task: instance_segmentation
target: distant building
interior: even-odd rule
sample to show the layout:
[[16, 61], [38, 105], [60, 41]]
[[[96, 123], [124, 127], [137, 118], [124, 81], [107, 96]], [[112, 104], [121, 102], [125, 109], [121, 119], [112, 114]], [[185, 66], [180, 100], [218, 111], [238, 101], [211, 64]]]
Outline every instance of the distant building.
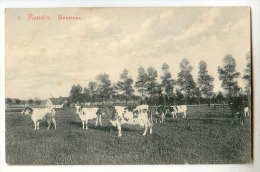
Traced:
[[67, 97], [61, 97], [57, 98], [50, 98], [48, 99], [46, 104], [46, 108], [63, 108], [65, 104], [66, 105], [68, 102]]

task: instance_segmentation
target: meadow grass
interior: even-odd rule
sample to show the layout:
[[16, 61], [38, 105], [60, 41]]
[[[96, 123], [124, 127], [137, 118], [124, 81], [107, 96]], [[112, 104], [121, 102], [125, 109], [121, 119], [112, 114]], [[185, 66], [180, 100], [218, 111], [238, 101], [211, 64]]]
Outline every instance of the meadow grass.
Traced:
[[75, 109], [61, 110], [56, 112], [57, 129], [54, 131], [53, 124], [48, 132], [47, 129], [47, 123], [44, 122], [40, 123], [40, 130], [35, 131], [33, 123], [29, 116], [22, 115], [18, 112], [6, 112], [6, 163], [10, 165], [53, 165], [102, 164], [197, 164], [250, 163], [251, 159], [251, 117], [246, 117], [244, 125], [239, 125], [238, 118], [231, 118], [229, 108], [222, 108], [218, 107], [217, 110], [210, 110], [207, 106], [201, 107], [188, 107], [187, 119], [182, 119], [180, 114], [176, 120], [171, 117], [167, 117], [166, 122], [162, 124], [154, 124], [152, 135], [142, 136], [144, 129], [137, 126], [124, 125], [122, 128], [122, 137], [118, 137], [117, 129], [111, 125], [105, 116], [102, 117], [103, 127], [94, 127], [95, 121], [89, 121], [89, 130], [83, 130], [80, 119], [75, 113]]

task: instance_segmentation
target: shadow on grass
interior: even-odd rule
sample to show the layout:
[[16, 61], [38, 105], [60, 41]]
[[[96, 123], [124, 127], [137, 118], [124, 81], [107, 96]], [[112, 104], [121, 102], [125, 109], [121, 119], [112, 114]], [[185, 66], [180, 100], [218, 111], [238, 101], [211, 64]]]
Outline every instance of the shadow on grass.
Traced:
[[[88, 123], [88, 129], [95, 130], [97, 130], [107, 132], [118, 131], [117, 128], [118, 127], [112, 126], [95, 126], [94, 124]], [[128, 127], [128, 126], [123, 125], [121, 129], [122, 132], [137, 132], [137, 130], [129, 128]], [[76, 126], [78, 128], [82, 128], [82, 122], [79, 122], [71, 121], [67, 123], [71, 126]]]
[[68, 124], [71, 126], [75, 126], [81, 128], [82, 128], [82, 122], [69, 121]]

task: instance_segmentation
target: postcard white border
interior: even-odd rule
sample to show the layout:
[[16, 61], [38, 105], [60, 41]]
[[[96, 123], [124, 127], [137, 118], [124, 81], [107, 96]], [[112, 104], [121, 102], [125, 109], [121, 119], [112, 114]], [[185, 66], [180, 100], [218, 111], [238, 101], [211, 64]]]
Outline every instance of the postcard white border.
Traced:
[[[0, 46], [0, 171], [13, 171], [26, 172], [35, 171], [39, 172], [52, 171], [56, 170], [65, 172], [70, 171], [80, 171], [84, 170], [97, 171], [121, 171], [130, 172], [138, 170], [143, 171], [149, 171], [151, 172], [161, 170], [171, 171], [175, 170], [179, 172], [186, 171], [205, 172], [234, 171], [238, 172], [251, 171], [260, 171], [260, 108], [258, 104], [260, 101], [260, 79], [259, 75], [260, 73], [260, 33], [260, 16], [260, 5], [259, 0], [136, 0], [138, 1], [126, 0], [82, 0], [2, 0], [0, 5], [0, 39], [1, 37]], [[5, 160], [5, 98], [5, 46], [4, 23], [4, 12], [5, 8], [50, 8], [73, 7], [194, 7], [197, 6], [246, 6], [251, 7], [252, 13], [252, 31], [253, 53], [253, 60], [254, 64], [253, 68], [254, 78], [254, 123], [253, 127], [254, 133], [254, 159], [252, 164], [238, 165], [144, 165], [134, 165], [114, 166], [110, 165], [100, 166], [71, 166], [67, 165], [59, 166], [10, 166], [6, 165]]]

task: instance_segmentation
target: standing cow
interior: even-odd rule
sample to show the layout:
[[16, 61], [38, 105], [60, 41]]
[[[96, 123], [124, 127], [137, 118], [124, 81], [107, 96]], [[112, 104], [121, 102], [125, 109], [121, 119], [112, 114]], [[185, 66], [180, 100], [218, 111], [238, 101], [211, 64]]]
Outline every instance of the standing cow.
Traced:
[[55, 111], [54, 109], [50, 108], [35, 108], [25, 107], [21, 113], [21, 114], [25, 115], [29, 115], [33, 121], [35, 126], [34, 130], [38, 130], [39, 128], [39, 122], [42, 121], [47, 121], [48, 125], [47, 131], [49, 129], [52, 121], [54, 125], [55, 130], [56, 128]]
[[183, 118], [186, 118], [187, 108], [187, 106], [185, 105], [181, 105], [177, 106], [171, 106], [167, 112], [168, 113], [169, 113], [174, 117], [172, 118], [177, 118], [177, 113], [182, 113], [183, 114]]
[[134, 109], [131, 111], [126, 107], [118, 106], [112, 107], [114, 106], [108, 106], [104, 105], [103, 108], [101, 108], [99, 113], [104, 113], [108, 116], [109, 120], [113, 126], [117, 126], [118, 131], [118, 135], [119, 137], [122, 136], [121, 130], [121, 126], [124, 124], [135, 125], [140, 125], [140, 126], [145, 128], [143, 135], [144, 137], [146, 134], [148, 129], [150, 129], [150, 134], [152, 134], [152, 118], [151, 113], [148, 113], [148, 110], [149, 106], [147, 105], [142, 105], [138, 106]]
[[154, 109], [152, 109], [151, 108], [150, 113], [153, 113], [151, 114], [154, 118], [156, 123], [164, 123], [165, 119], [165, 114], [166, 114], [164, 106], [160, 105]]
[[88, 129], [87, 124], [88, 124], [88, 120], [95, 119], [96, 119], [96, 124], [95, 126], [99, 125], [98, 124], [99, 122], [100, 126], [102, 126], [101, 115], [103, 114], [98, 114], [98, 112], [99, 108], [83, 108], [80, 106], [75, 106], [76, 108], [76, 114], [78, 114], [82, 122], [82, 128], [84, 129], [86, 124], [86, 130]]

